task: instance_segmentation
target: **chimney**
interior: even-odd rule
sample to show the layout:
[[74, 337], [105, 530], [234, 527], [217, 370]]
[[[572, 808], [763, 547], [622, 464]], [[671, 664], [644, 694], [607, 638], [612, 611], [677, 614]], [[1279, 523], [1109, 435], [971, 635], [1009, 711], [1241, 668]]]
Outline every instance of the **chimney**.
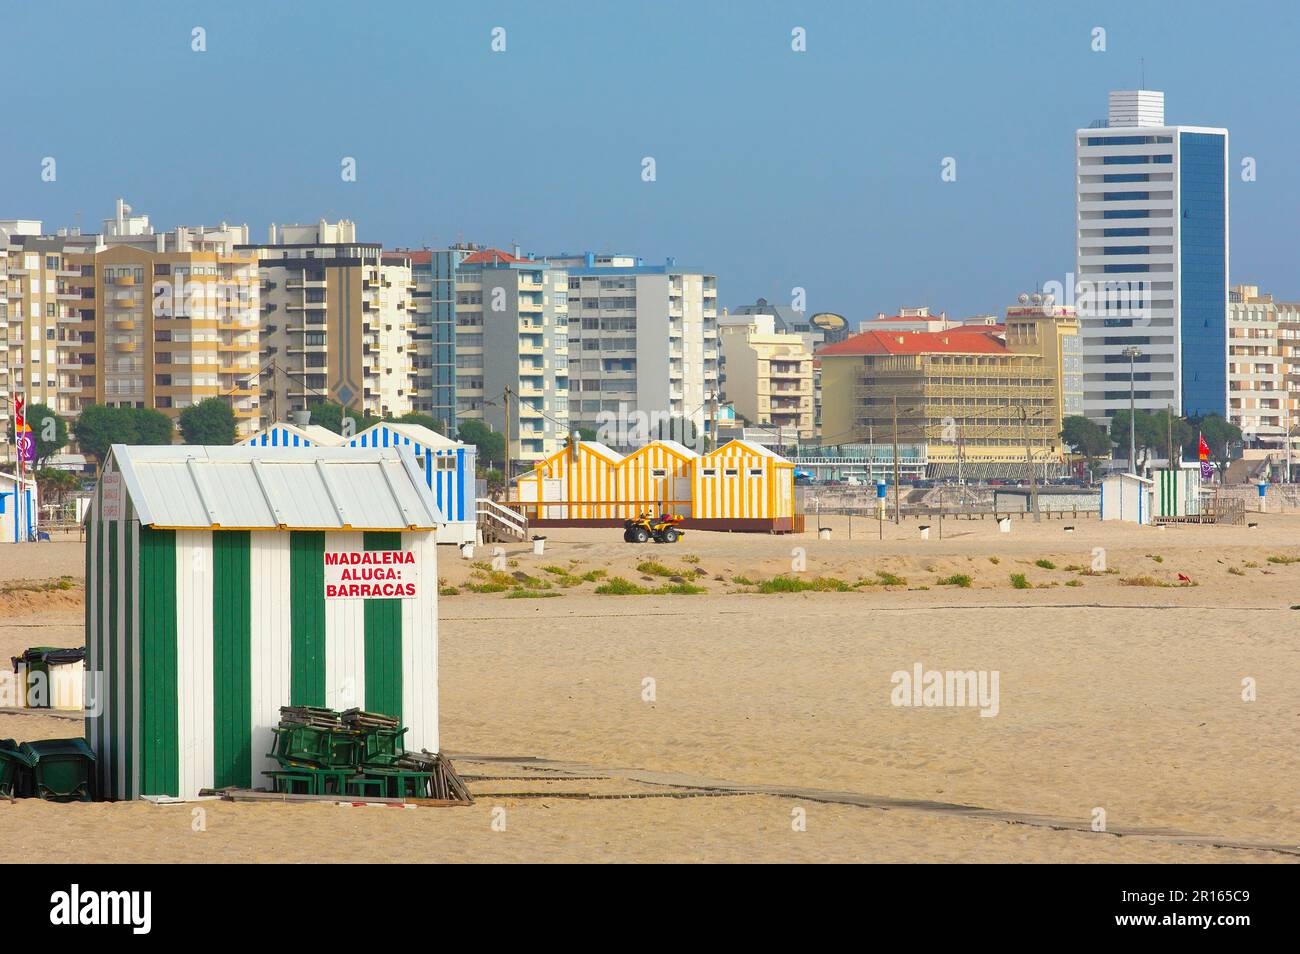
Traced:
[[269, 244], [273, 245], [277, 244], [277, 225], [273, 222], [269, 227]]
[[521, 246], [517, 243], [513, 243], [513, 257], [517, 259], [522, 258], [521, 251]]

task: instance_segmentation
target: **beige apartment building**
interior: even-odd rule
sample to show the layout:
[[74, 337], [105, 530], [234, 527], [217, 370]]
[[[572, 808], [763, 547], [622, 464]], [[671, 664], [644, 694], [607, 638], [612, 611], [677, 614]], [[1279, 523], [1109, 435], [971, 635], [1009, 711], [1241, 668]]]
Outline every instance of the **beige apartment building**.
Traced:
[[719, 319], [719, 336], [722, 360], [721, 387], [724, 398], [748, 424], [775, 429], [780, 445], [811, 441], [816, 437], [814, 396], [813, 357], [802, 335], [775, 332], [773, 316], [760, 314], [736, 316], [725, 315]]
[[355, 223], [345, 220], [330, 224], [322, 220], [313, 225], [271, 225], [267, 244], [240, 246], [240, 252], [257, 257], [261, 282], [261, 382], [264, 423], [286, 418], [289, 413], [323, 400], [336, 402], [359, 413], [400, 416], [413, 410], [416, 371], [411, 334], [415, 323], [413, 301], [414, 285], [409, 255], [386, 258], [381, 244], [357, 242]]
[[230, 401], [240, 436], [256, 429], [259, 415], [256, 381], [258, 346], [256, 259], [233, 249], [248, 237], [245, 227], [179, 227], [171, 232], [155, 233], [146, 215], [137, 215], [119, 198], [113, 218], [104, 220], [102, 233], [84, 235], [73, 229], [43, 236], [39, 221], [0, 221], [0, 245], [5, 261], [5, 354], [9, 393], [22, 391], [29, 404], [44, 403], [66, 418], [75, 418], [87, 403], [156, 408], [172, 416], [203, 399], [220, 396]]
[[1260, 294], [1257, 285], [1235, 285], [1229, 291], [1227, 341], [1228, 418], [1241, 429], [1248, 448], [1284, 449], [1288, 414], [1288, 399], [1286, 365], [1281, 346], [1278, 308], [1270, 294]]
[[1289, 438], [1290, 457], [1293, 463], [1300, 459], [1300, 377], [1300, 302], [1276, 302], [1275, 306], [1278, 325], [1278, 339], [1282, 368], [1282, 400], [1284, 429]]

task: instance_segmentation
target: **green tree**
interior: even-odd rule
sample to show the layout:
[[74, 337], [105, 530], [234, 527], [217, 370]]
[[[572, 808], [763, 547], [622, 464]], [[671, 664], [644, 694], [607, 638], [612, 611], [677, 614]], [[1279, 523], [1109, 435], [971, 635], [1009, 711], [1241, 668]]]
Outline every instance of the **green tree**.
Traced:
[[[325, 427], [333, 432], [347, 436], [352, 436], [380, 422], [380, 418], [371, 415], [331, 401], [323, 401], [309, 405], [312, 423]], [[350, 429], [345, 435], [345, 423], [346, 419], [351, 419]]]
[[598, 434], [595, 429], [587, 428], [578, 428], [578, 433], [580, 441], [598, 441]]
[[137, 423], [131, 409], [92, 404], [84, 406], [71, 428], [81, 452], [95, 458], [101, 468], [112, 444], [137, 444], [139, 435]]
[[[1139, 474], [1145, 469], [1148, 459], [1165, 444], [1164, 419], [1139, 408], [1135, 414], [1136, 428], [1136, 448], [1139, 457], [1134, 468]], [[1118, 410], [1111, 419], [1110, 430], [1110, 438], [1122, 456], [1127, 460], [1129, 451], [1129, 414], [1127, 410]]]
[[1177, 457], [1180, 449], [1185, 447], [1194, 436], [1194, 430], [1189, 422], [1181, 416], [1172, 416], [1166, 409], [1150, 415], [1151, 419], [1150, 426], [1153, 433], [1154, 442], [1152, 446], [1158, 456], [1167, 457], [1171, 454], [1169, 441], [1172, 432], [1173, 454]]
[[469, 420], [460, 424], [458, 431], [458, 439], [464, 443], [471, 444], [477, 448], [480, 465], [486, 467], [493, 465], [503, 466], [505, 459], [505, 439], [503, 434], [494, 431], [481, 421]]
[[62, 503], [64, 495], [69, 492], [76, 490], [81, 484], [81, 478], [74, 472], [66, 470], [51, 468], [41, 468], [35, 475], [41, 500], [47, 503]]
[[1063, 443], [1084, 459], [1085, 465], [1090, 474], [1094, 474], [1102, 458], [1109, 457], [1111, 452], [1111, 441], [1104, 428], [1086, 417], [1079, 415], [1071, 415], [1063, 418], [1060, 436]]
[[150, 408], [132, 408], [127, 410], [134, 419], [136, 428], [136, 443], [143, 445], [165, 445], [173, 443], [175, 435], [175, 423], [168, 415], [161, 411]]
[[[37, 403], [29, 405], [24, 409], [25, 421], [31, 429], [35, 444], [35, 462], [37, 468], [41, 468], [50, 456], [60, 451], [68, 442], [68, 431], [67, 424], [59, 415], [46, 405]], [[16, 423], [11, 417], [7, 437], [10, 444], [14, 441]]]
[[182, 410], [178, 417], [178, 424], [184, 443], [195, 445], [230, 445], [235, 442], [237, 431], [235, 416], [228, 402], [220, 397], [213, 397], [201, 401]]

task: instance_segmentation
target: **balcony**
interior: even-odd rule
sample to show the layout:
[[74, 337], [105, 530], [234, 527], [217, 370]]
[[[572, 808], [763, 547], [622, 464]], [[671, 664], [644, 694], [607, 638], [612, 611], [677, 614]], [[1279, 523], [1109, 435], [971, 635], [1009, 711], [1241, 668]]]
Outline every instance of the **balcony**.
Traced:
[[113, 344], [114, 350], [119, 353], [134, 353], [137, 349], [137, 343], [130, 341], [120, 341]]
[[119, 286], [133, 286], [136, 284], [134, 276], [130, 275], [119, 275], [110, 280], [112, 285]]

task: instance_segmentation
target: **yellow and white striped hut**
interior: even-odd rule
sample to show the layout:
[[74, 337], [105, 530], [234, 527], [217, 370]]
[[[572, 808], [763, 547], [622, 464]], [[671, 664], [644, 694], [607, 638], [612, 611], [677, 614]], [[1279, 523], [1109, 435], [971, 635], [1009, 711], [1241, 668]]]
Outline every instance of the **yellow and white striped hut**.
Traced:
[[744, 440], [733, 440], [693, 461], [692, 525], [702, 529], [790, 531], [794, 528], [795, 505], [793, 464], [762, 445]]
[[407, 728], [406, 748], [438, 752], [436, 534], [441, 514], [413, 458], [394, 449], [248, 446], [112, 446], [86, 519], [86, 668], [99, 676], [87, 701], [86, 736], [95, 754], [95, 793], [101, 799], [195, 798], [203, 788], [264, 786], [280, 708], [285, 705], [356, 707], [397, 716]]
[[622, 470], [623, 456], [599, 441], [576, 441], [539, 462], [534, 469], [516, 479], [514, 499], [527, 504], [538, 504], [524, 509], [530, 520], [559, 522], [620, 519], [627, 508], [624, 503], [627, 499]]
[[628, 503], [619, 515], [625, 518], [636, 516], [638, 511], [652, 509], [659, 513], [673, 513], [688, 517], [692, 514], [692, 470], [699, 453], [674, 440], [657, 440], [646, 444], [627, 456], [621, 463], [622, 483]]

